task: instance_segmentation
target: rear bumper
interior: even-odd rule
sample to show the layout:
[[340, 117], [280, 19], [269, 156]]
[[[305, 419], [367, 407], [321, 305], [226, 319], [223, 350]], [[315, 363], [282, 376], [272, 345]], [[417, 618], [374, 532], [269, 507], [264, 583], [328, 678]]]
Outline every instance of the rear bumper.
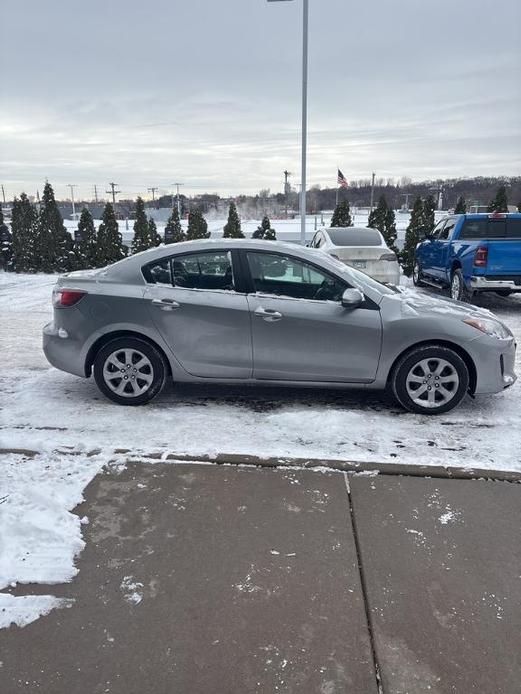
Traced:
[[521, 275], [518, 280], [513, 279], [496, 279], [491, 277], [477, 276], [471, 276], [471, 289], [475, 291], [488, 291], [503, 290], [517, 292], [521, 292]]
[[63, 328], [59, 328], [52, 322], [44, 326], [42, 336], [43, 350], [46, 357], [50, 364], [56, 368], [78, 376], [85, 377], [84, 363], [81, 356], [82, 345], [76, 340], [72, 339], [69, 335]]

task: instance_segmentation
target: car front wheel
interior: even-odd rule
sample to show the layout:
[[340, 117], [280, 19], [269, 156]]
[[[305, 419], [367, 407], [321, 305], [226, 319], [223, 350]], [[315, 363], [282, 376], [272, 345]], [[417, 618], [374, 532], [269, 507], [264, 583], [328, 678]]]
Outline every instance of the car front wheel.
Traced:
[[122, 337], [114, 340], [103, 346], [96, 356], [94, 362], [94, 377], [98, 387], [103, 394], [112, 401], [122, 405], [142, 405], [147, 403], [160, 393], [166, 380], [167, 368], [163, 355], [151, 344], [138, 338]]
[[467, 366], [461, 356], [451, 349], [440, 345], [433, 345], [416, 348], [402, 357], [396, 365], [391, 378], [391, 387], [396, 398], [403, 407], [409, 411], [424, 414], [439, 414], [449, 411], [458, 405], [464, 397], [469, 387], [469, 374]]

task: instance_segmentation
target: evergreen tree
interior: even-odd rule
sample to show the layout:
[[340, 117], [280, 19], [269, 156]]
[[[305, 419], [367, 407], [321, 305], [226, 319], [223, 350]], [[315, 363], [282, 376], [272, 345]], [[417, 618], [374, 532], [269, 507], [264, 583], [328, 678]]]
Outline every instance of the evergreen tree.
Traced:
[[466, 202], [464, 198], [460, 196], [457, 201], [454, 211], [455, 214], [465, 214], [467, 210]]
[[386, 216], [387, 215], [388, 207], [386, 199], [384, 195], [381, 195], [378, 201], [376, 208], [370, 212], [368, 220], [368, 227], [379, 230], [382, 234], [384, 233]]
[[188, 216], [188, 226], [186, 238], [188, 240], [193, 240], [210, 238], [211, 235], [208, 229], [207, 223], [202, 214], [199, 210], [192, 210]]
[[0, 206], [0, 267], [7, 271], [12, 269], [13, 246], [12, 241], [12, 235], [4, 221], [3, 213]]
[[392, 208], [388, 208], [385, 216], [384, 225], [384, 230], [382, 234], [389, 249], [393, 251], [397, 255], [399, 254], [399, 250], [396, 245], [397, 235], [395, 213]]
[[16, 272], [35, 272], [37, 268], [36, 258], [35, 254], [36, 228], [38, 216], [36, 210], [29, 200], [26, 194], [22, 193], [19, 199], [15, 198], [12, 210], [11, 224], [13, 251], [13, 265]]
[[421, 232], [425, 227], [425, 217], [424, 202], [419, 196], [415, 201], [413, 207], [409, 224], [406, 230], [404, 246], [401, 253], [401, 261], [404, 272], [407, 276], [411, 276], [414, 265], [414, 259], [416, 246], [420, 241]]
[[135, 213], [136, 216], [133, 229], [134, 229], [134, 234], [131, 247], [131, 252], [134, 254], [146, 250], [152, 246], [152, 245], [149, 233], [149, 226], [145, 211], [144, 200], [140, 197], [138, 197], [136, 202]]
[[78, 269], [87, 269], [96, 267], [98, 258], [97, 237], [95, 226], [91, 213], [87, 208], [83, 208], [79, 219], [75, 243], [75, 267]]
[[97, 257], [97, 266], [102, 267], [111, 264], [120, 260], [126, 255], [126, 248], [122, 243], [122, 239], [112, 203], [106, 203], [102, 216], [102, 220], [98, 230]]
[[177, 206], [174, 206], [172, 213], [166, 224], [165, 231], [165, 236], [164, 240], [165, 244], [176, 243], [184, 241], [186, 236], [182, 228], [179, 216], [179, 212]]
[[73, 264], [73, 241], [71, 236], [65, 228], [61, 214], [56, 203], [53, 189], [50, 183], [46, 182], [43, 193], [41, 210], [38, 218], [35, 245], [37, 264], [38, 269], [47, 273], [69, 271]]
[[423, 207], [423, 215], [424, 221], [423, 225], [426, 231], [429, 232], [433, 230], [435, 226], [435, 214], [436, 204], [434, 199], [432, 195], [430, 195], [424, 200]]
[[352, 219], [350, 213], [350, 207], [349, 202], [346, 200], [339, 203], [338, 204], [335, 209], [331, 221], [331, 227], [348, 227], [352, 225]]
[[517, 204], [517, 208], [518, 212], [521, 212], [521, 201]]
[[268, 216], [266, 214], [262, 220], [261, 225], [252, 233], [252, 238], [257, 239], [272, 240], [276, 240], [276, 233], [275, 229], [271, 228], [271, 223]]
[[229, 209], [228, 220], [223, 230], [223, 238], [244, 238], [241, 227], [241, 222], [237, 210], [235, 203], [232, 201], [230, 204]]
[[487, 208], [488, 212], [508, 212], [508, 203], [505, 186], [500, 186], [497, 192], [495, 197], [489, 204]]
[[150, 218], [148, 222], [148, 231], [150, 243], [151, 247], [157, 247], [162, 243], [162, 239], [160, 235], [157, 230], [157, 226], [153, 218]]

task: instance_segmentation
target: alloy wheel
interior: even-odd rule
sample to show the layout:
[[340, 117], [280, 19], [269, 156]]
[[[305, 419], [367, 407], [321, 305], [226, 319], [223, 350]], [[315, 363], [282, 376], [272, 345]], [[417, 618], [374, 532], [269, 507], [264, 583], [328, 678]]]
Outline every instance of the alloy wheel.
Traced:
[[148, 357], [137, 349], [117, 349], [106, 358], [103, 366], [103, 378], [108, 388], [121, 397], [132, 398], [142, 395], [149, 389], [154, 379], [154, 372], [152, 364]]
[[447, 360], [440, 358], [432, 357], [417, 362], [410, 370], [406, 379], [406, 386], [407, 392], [412, 401], [422, 408], [430, 409], [440, 407], [450, 402], [457, 393], [460, 381], [456, 368]]

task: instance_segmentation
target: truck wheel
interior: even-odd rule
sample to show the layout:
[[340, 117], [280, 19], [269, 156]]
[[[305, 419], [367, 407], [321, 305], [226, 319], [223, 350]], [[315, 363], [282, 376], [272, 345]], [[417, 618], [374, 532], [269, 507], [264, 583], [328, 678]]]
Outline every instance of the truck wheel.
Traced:
[[464, 361], [458, 354], [448, 347], [435, 345], [418, 347], [407, 353], [399, 360], [393, 371], [390, 384], [393, 393], [400, 404], [406, 409], [412, 412], [431, 415], [444, 413], [452, 409], [459, 404], [464, 397], [469, 387], [469, 376], [468, 369]]
[[452, 275], [450, 289], [450, 294], [451, 298], [460, 301], [469, 303], [472, 297], [472, 293], [467, 290], [464, 280], [463, 275], [460, 269], [455, 269]]
[[418, 260], [416, 260], [413, 267], [413, 271], [412, 275], [413, 283], [414, 285], [419, 287], [424, 286], [424, 281], [423, 283], [422, 278], [421, 267]]

